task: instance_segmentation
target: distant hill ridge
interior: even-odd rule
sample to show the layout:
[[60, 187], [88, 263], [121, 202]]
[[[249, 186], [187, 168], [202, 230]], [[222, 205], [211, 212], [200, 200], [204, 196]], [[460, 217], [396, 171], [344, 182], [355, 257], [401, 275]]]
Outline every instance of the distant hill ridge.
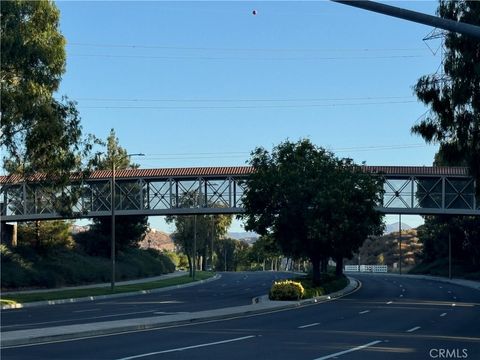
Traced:
[[[384, 234], [389, 234], [394, 232], [398, 232], [399, 228], [399, 222], [394, 222], [396, 223], [388, 224], [386, 225], [385, 229]], [[413, 228], [409, 225], [403, 222], [402, 221], [401, 228], [403, 230], [409, 230]]]

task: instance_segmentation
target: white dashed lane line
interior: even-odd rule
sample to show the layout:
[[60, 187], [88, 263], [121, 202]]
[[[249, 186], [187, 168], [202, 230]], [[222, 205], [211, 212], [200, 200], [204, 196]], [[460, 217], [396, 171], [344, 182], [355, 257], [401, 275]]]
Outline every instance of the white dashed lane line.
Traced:
[[370, 312], [370, 310], [366, 310], [359, 312], [359, 314], [364, 314]]
[[298, 326], [298, 329], [301, 329], [315, 326], [321, 324], [319, 323], [311, 323], [313, 324], [301, 325], [303, 326]]
[[315, 359], [316, 360], [324, 360], [338, 357], [339, 356], [349, 353], [361, 350], [366, 348], [377, 344], [383, 342], [379, 340], [375, 341], [373, 341], [369, 343], [350, 349], [332, 354], [328, 355]]
[[390, 301], [385, 304], [392, 304], [393, 302], [394, 301]]
[[415, 326], [417, 327], [414, 327], [406, 331], [407, 332], [413, 332], [421, 328], [420, 326]]
[[443, 313], [439, 316], [442, 317], [443, 317], [447, 315], [447, 313]]

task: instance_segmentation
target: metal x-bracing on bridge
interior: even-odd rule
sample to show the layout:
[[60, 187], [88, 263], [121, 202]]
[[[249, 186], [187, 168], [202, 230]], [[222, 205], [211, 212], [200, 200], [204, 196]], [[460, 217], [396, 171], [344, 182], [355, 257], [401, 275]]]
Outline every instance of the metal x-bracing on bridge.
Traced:
[[[243, 181], [252, 173], [252, 167], [224, 167], [122, 170], [117, 172], [115, 205], [116, 215], [148, 215], [211, 214], [233, 214], [243, 212], [242, 197], [246, 186]], [[466, 168], [454, 167], [407, 167], [385, 166], [364, 166], [365, 171], [381, 174], [384, 179], [384, 191], [383, 204], [379, 204], [378, 210], [384, 213], [397, 214], [439, 214], [480, 215], [479, 201], [475, 197], [475, 182]], [[40, 177], [30, 179], [26, 181], [14, 176], [0, 178], [0, 208], [2, 221], [24, 221], [63, 218], [55, 209], [62, 195], [59, 191], [53, 192], [43, 185]], [[80, 195], [70, 212], [72, 218], [85, 218], [111, 215], [111, 194], [112, 184], [110, 171], [94, 171], [87, 180], [79, 181], [72, 180], [71, 184], [62, 190], [67, 194], [75, 191]]]

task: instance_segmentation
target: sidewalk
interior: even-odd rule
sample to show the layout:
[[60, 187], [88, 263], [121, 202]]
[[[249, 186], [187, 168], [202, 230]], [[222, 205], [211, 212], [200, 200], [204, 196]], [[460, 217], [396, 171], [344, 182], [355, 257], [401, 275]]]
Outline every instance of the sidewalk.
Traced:
[[349, 294], [355, 291], [359, 288], [359, 284], [357, 280], [349, 277], [350, 282], [345, 289], [323, 296], [317, 298], [298, 301], [272, 301], [268, 300], [263, 297], [260, 301], [253, 299], [251, 305], [223, 308], [212, 310], [202, 311], [191, 313], [183, 313], [134, 319], [121, 320], [84, 324], [61, 326], [27, 330], [21, 330], [5, 332], [1, 333], [1, 348], [6, 347], [72, 339], [134, 331], [153, 329], [168, 326], [178, 325], [206, 321], [210, 321], [233, 318], [239, 316], [246, 316], [274, 311], [292, 309], [301, 306], [305, 306], [317, 303], [329, 301]]

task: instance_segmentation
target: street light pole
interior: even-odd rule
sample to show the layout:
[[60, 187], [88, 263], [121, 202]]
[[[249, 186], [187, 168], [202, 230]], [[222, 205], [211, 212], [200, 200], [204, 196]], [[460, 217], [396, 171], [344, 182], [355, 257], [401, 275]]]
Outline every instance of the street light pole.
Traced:
[[401, 276], [402, 272], [402, 256], [401, 239], [401, 235], [402, 237], [401, 230], [402, 232], [401, 225], [401, 214], [399, 214], [399, 273]]
[[193, 280], [195, 280], [196, 266], [196, 250], [197, 232], [197, 216], [195, 213], [194, 218], [194, 235], [193, 254], [193, 267], [192, 276]]
[[116, 241], [115, 236], [115, 197], [115, 186], [116, 188], [115, 179], [115, 161], [112, 156], [112, 172], [111, 195], [111, 290], [113, 293], [115, 286], [115, 245]]
[[[115, 219], [115, 209], [116, 203], [115, 205], [116, 191], [116, 184], [115, 167], [116, 167], [114, 155], [112, 153], [112, 169], [111, 192], [111, 291], [113, 292], [115, 288], [115, 275], [116, 271], [115, 267], [116, 261], [115, 257], [116, 252], [115, 248], [116, 242], [116, 233], [115, 228], [116, 230]], [[142, 153], [137, 153], [135, 154], [128, 154], [120, 158], [119, 160], [129, 157], [134, 156], [146, 156]]]
[[212, 216], [212, 230], [211, 247], [211, 268], [213, 272], [213, 252], [215, 231], [214, 216], [213, 214]]

